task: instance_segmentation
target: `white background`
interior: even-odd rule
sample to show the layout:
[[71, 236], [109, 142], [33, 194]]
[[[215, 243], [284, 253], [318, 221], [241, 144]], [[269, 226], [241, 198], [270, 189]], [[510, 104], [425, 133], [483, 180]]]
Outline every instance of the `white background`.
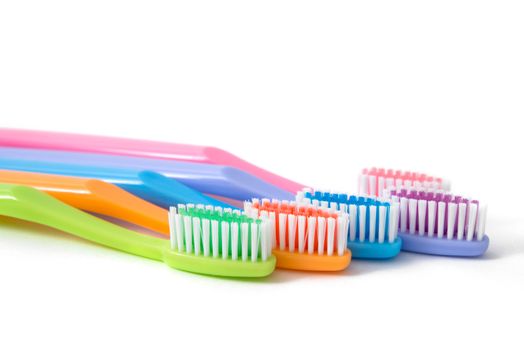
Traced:
[[493, 243], [484, 258], [475, 260], [434, 257], [404, 253], [392, 262], [355, 262], [342, 274], [314, 274], [280, 271], [264, 281], [239, 281], [198, 276], [172, 270], [162, 264], [102, 248], [46, 228], [0, 218], [0, 349], [33, 348], [73, 349], [122, 348], [283, 348], [310, 347], [319, 349], [362, 348], [523, 348], [522, 324], [524, 311], [524, 221], [522, 213], [522, 127], [518, 123], [524, 116], [524, 11], [522, 1], [419, 1], [245, 1], [0, 1], [0, 126], [105, 134], [218, 146], [280, 174], [309, 185], [351, 191], [356, 189], [356, 174], [361, 167], [376, 165], [435, 173], [453, 179], [454, 190], [489, 202], [488, 231]]

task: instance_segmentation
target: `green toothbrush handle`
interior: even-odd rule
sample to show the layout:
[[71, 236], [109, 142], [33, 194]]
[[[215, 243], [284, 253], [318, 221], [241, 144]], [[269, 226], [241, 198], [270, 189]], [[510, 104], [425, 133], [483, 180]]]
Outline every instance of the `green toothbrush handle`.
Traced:
[[46, 225], [93, 242], [129, 253], [156, 260], [163, 261], [163, 253], [169, 246], [168, 241], [134, 232], [90, 215], [61, 202], [46, 194], [32, 188], [18, 185], [0, 184], [0, 215], [7, 216]]

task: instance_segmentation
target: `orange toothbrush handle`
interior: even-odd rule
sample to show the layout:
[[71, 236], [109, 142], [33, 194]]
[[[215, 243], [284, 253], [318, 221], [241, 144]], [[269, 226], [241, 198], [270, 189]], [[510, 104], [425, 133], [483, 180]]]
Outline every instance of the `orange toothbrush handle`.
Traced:
[[14, 171], [0, 170], [0, 183], [16, 184], [29, 186], [45, 192], [59, 200], [79, 209], [116, 218], [169, 236], [168, 211], [141, 199], [125, 191], [114, 185], [98, 180], [66, 176]]

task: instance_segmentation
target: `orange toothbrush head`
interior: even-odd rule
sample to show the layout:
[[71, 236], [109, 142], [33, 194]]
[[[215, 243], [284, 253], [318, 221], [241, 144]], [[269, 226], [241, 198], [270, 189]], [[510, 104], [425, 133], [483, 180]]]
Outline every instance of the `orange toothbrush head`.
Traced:
[[255, 199], [251, 202], [245, 202], [245, 213], [252, 217], [269, 219], [272, 232], [273, 255], [277, 257], [277, 268], [312, 271], [338, 271], [343, 270], [349, 265], [351, 258], [351, 253], [347, 248], [348, 214], [330, 209], [320, 208], [305, 204], [298, 204], [294, 202], [264, 199], [260, 200]]

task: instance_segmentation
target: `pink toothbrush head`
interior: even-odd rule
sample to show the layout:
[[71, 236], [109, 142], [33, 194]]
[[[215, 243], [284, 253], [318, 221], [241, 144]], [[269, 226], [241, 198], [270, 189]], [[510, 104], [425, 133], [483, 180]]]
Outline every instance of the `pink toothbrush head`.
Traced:
[[395, 187], [404, 186], [408, 188], [423, 189], [435, 189], [450, 190], [450, 182], [446, 179], [412, 171], [405, 171], [373, 167], [368, 169], [363, 169], [359, 177], [359, 195], [365, 195], [382, 197], [384, 189]]

